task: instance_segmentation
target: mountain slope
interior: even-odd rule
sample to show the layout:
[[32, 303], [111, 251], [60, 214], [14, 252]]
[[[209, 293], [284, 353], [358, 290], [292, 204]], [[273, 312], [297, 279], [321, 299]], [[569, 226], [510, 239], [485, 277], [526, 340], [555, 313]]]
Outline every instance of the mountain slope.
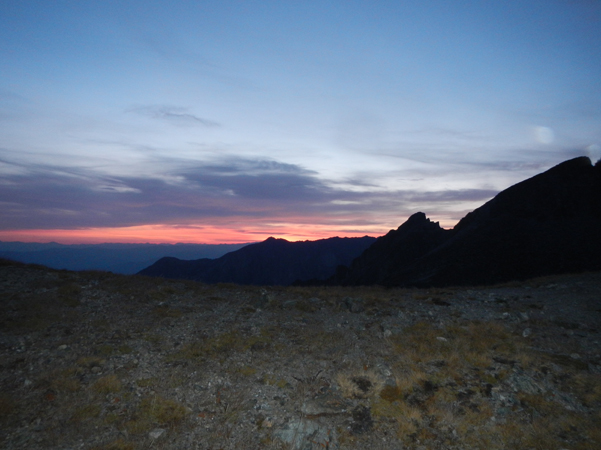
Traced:
[[[465, 217], [450, 232], [436, 231], [426, 223], [425, 216], [413, 216], [397, 230], [390, 232], [354, 261], [348, 270], [341, 270], [328, 283], [345, 285], [378, 284], [389, 286], [430, 286], [486, 284], [525, 279], [536, 276], [601, 269], [601, 234], [598, 229], [601, 218], [601, 164], [592, 165], [588, 158], [580, 157], [565, 162], [503, 191], [491, 200]], [[420, 221], [423, 229], [416, 234], [420, 240], [419, 251], [415, 250], [416, 244], [409, 238], [397, 240], [405, 226]]]
[[397, 230], [393, 230], [381, 237], [359, 257], [352, 262], [350, 269], [343, 267], [339, 268], [335, 277], [336, 284], [370, 285], [375, 284], [386, 284], [387, 280], [415, 260], [431, 251], [447, 240], [450, 236], [451, 232], [442, 228], [438, 224], [427, 219], [424, 213], [420, 212], [413, 215], [403, 224]]
[[333, 238], [314, 241], [290, 242], [283, 239], [270, 238], [260, 243], [252, 244], [214, 260], [204, 259], [186, 261], [175, 258], [164, 258], [138, 273], [142, 275], [181, 279], [189, 279], [209, 283], [226, 282], [256, 285], [287, 285], [299, 280], [306, 280], [316, 278], [326, 278], [332, 275], [338, 266], [348, 264], [374, 242], [375, 238], [365, 236], [361, 238]]

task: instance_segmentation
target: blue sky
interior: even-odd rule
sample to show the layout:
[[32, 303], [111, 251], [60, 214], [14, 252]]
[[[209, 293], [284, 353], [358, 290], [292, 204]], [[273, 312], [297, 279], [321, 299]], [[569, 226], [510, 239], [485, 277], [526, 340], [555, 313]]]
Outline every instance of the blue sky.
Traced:
[[386, 233], [418, 210], [447, 227], [503, 189], [573, 156], [588, 155], [595, 161], [601, 157], [601, 0], [448, 1], [273, 1], [22, 1], [0, 3], [0, 240], [247, 242], [274, 236], [297, 239]]

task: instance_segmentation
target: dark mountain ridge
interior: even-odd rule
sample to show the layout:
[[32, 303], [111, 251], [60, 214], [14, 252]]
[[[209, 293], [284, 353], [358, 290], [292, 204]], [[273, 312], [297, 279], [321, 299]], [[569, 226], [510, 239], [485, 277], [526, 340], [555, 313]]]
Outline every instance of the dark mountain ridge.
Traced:
[[451, 230], [444, 230], [428, 220], [424, 213], [417, 213], [397, 229], [380, 238], [348, 268], [341, 268], [325, 284], [356, 285], [379, 284], [385, 286], [415, 286], [478, 285], [525, 279], [538, 276], [601, 269], [601, 162], [593, 166], [589, 158], [579, 157], [562, 163], [542, 173], [508, 188], [483, 205], [467, 215]]
[[[447, 240], [451, 232], [442, 228], [438, 224], [427, 219], [425, 213], [419, 212], [412, 216], [396, 230], [392, 230], [387, 234], [379, 238], [361, 255], [353, 261], [350, 268], [344, 267], [339, 267], [334, 278], [342, 284], [366, 285], [377, 284], [386, 284], [386, 280], [393, 275], [399, 268], [408, 265], [416, 259], [434, 249]], [[346, 281], [353, 280], [352, 284]]]
[[366, 236], [361, 238], [332, 238], [313, 241], [293, 242], [272, 237], [262, 242], [250, 245], [216, 259], [202, 259], [187, 261], [175, 258], [163, 258], [140, 272], [141, 275], [201, 281], [207, 283], [225, 282], [255, 285], [288, 285], [296, 281], [331, 277], [339, 265], [347, 265], [374, 242], [375, 238]]

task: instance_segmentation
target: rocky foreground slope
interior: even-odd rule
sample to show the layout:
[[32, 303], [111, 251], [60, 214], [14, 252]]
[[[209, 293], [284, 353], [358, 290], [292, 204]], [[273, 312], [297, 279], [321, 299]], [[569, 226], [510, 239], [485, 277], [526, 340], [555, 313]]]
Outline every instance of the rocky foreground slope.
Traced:
[[76, 273], [2, 262], [0, 270], [0, 448], [7, 449], [410, 449], [601, 449], [601, 272], [562, 276], [494, 287], [430, 289], [324, 288], [268, 288], [202, 284], [97, 273]]

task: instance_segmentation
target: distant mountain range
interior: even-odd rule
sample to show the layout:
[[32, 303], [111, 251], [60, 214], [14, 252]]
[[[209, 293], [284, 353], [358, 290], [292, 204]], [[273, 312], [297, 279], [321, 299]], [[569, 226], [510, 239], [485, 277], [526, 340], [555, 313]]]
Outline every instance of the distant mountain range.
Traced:
[[545, 172], [502, 191], [490, 201], [467, 215], [451, 230], [444, 230], [420, 213], [414, 214], [403, 225], [380, 238], [348, 267], [338, 269], [336, 275], [323, 283], [337, 285], [430, 286], [465, 285], [479, 285], [526, 279], [539, 276], [601, 269], [601, 161], [593, 166], [589, 158], [579, 157], [560, 164]]
[[349, 264], [377, 239], [366, 236], [361, 238], [334, 238], [312, 241], [292, 242], [282, 239], [269, 238], [265, 241], [247, 246], [216, 259], [201, 259], [193, 261], [185, 261], [175, 258], [162, 258], [151, 266], [141, 271], [141, 275], [194, 280], [210, 283], [225, 282], [256, 285], [288, 285], [294, 282], [318, 278], [326, 278], [334, 274], [338, 266]]
[[0, 242], [0, 257], [26, 263], [41, 264], [55, 269], [80, 270], [100, 270], [123, 274], [134, 274], [166, 255], [186, 259], [209, 258], [217, 258], [229, 252], [239, 249], [249, 244], [220, 244], [216, 245], [204, 244], [86, 244], [68, 245], [53, 243]]
[[316, 241], [294, 242], [271, 238], [263, 242], [250, 245], [214, 260], [183, 261], [175, 258], [164, 258], [139, 273], [146, 275], [190, 279], [211, 283], [220, 282], [267, 285], [283, 285], [291, 283], [321, 285], [371, 285], [419, 287], [458, 285], [483, 285], [548, 275], [601, 269], [601, 161], [593, 166], [589, 158], [580, 157], [562, 163], [543, 173], [508, 188], [462, 219], [453, 229], [445, 230], [420, 212], [413, 215], [397, 229], [379, 238], [335, 238]]

